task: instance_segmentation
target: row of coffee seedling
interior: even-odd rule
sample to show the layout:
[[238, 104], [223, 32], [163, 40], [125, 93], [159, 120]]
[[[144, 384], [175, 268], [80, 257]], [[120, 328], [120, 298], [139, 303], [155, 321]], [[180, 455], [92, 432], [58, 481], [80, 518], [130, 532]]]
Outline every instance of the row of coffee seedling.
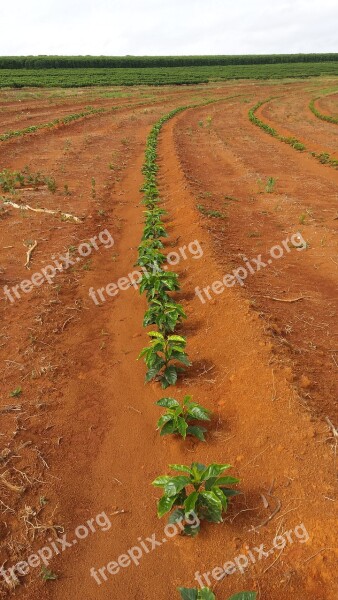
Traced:
[[[163, 116], [153, 127], [147, 139], [145, 158], [143, 172], [145, 180], [142, 188], [145, 219], [142, 239], [138, 249], [138, 265], [142, 268], [143, 274], [140, 284], [140, 292], [145, 293], [148, 305], [143, 322], [144, 327], [151, 325], [156, 326], [157, 330], [148, 332], [150, 344], [141, 351], [139, 358], [143, 357], [147, 366], [146, 383], [153, 380], [160, 382], [163, 389], [176, 384], [179, 374], [191, 364], [186, 353], [186, 338], [175, 333], [177, 328], [186, 317], [183, 307], [173, 298], [172, 293], [179, 291], [180, 287], [177, 273], [167, 270], [163, 239], [168, 237], [163, 218], [167, 213], [162, 207], [157, 181], [157, 149], [159, 133], [164, 123], [175, 115], [189, 107], [180, 107]], [[231, 465], [213, 463], [208, 466], [194, 462], [190, 465], [170, 465], [171, 470], [181, 474], [160, 476], [153, 481], [153, 485], [163, 489], [163, 495], [159, 501], [157, 511], [159, 518], [170, 512], [169, 523], [185, 522], [183, 533], [193, 537], [199, 532], [201, 521], [221, 523], [223, 513], [227, 510], [228, 500], [239, 492], [228, 486], [239, 483], [239, 479], [223, 474]], [[210, 411], [192, 401], [190, 396], [186, 396], [181, 404], [172, 397], [163, 397], [155, 404], [167, 410], [157, 423], [161, 435], [178, 434], [184, 438], [188, 435], [192, 435], [204, 442], [205, 428], [196, 425], [196, 421], [210, 421]], [[202, 590], [179, 588], [183, 600], [214, 600], [214, 594], [206, 588]], [[189, 517], [193, 514], [197, 520], [191, 526]], [[242, 596], [243, 600], [253, 600], [254, 596]]]

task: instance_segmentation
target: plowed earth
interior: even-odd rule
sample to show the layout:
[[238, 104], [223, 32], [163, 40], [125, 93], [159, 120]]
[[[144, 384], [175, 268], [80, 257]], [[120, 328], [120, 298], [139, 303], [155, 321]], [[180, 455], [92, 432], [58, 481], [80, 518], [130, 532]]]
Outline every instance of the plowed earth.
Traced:
[[[45, 186], [18, 191], [17, 201], [78, 216], [81, 222], [42, 212], [23, 211], [4, 205], [0, 213], [0, 358], [1, 362], [0, 429], [0, 563], [6, 570], [66, 534], [69, 545], [51, 557], [49, 567], [58, 580], [45, 581], [39, 565], [33, 568], [13, 586], [0, 577], [0, 597], [41, 600], [175, 599], [177, 586], [196, 587], [195, 572], [210, 573], [204, 581], [222, 598], [244, 589], [257, 591], [259, 600], [336, 600], [338, 594], [336, 532], [337, 369], [338, 365], [337, 310], [337, 219], [338, 171], [271, 137], [248, 121], [248, 109], [262, 99], [279, 96], [256, 113], [281, 133], [298, 137], [309, 150], [337, 155], [337, 126], [317, 119], [309, 110], [309, 101], [337, 81], [319, 80], [276, 84], [251, 82], [180, 88], [118, 90], [114, 99], [101, 92], [1, 92], [0, 133], [41, 123], [91, 107], [106, 107], [106, 112], [0, 143], [0, 170], [30, 168], [56, 180], [58, 188], [54, 194]], [[184, 111], [163, 126], [159, 143], [159, 185], [166, 210], [167, 251], [186, 248], [174, 270], [179, 272], [182, 290], [177, 294], [189, 317], [179, 331], [186, 336], [192, 366], [167, 395], [182, 399], [186, 393], [214, 412], [205, 443], [160, 437], [155, 425], [160, 413], [154, 402], [164, 395], [158, 384], [144, 385], [144, 364], [135, 360], [147, 340], [142, 324], [146, 302], [132, 286], [95, 303], [89, 293], [133, 272], [142, 231], [142, 169], [146, 138], [154, 122], [174, 108], [213, 99], [221, 102]], [[150, 481], [167, 472], [169, 463], [188, 464], [193, 461], [231, 463], [243, 494], [233, 500], [222, 525], [204, 524], [198, 538], [164, 537], [165, 520], [156, 519], [156, 492]], [[73, 264], [52, 279], [11, 301], [4, 293], [68, 252]], [[268, 552], [276, 535], [288, 535], [286, 546], [258, 559], [216, 583], [212, 570], [263, 544]], [[112, 574], [102, 568], [153, 535], [160, 542], [134, 563]], [[266, 265], [229, 288], [212, 284], [260, 255]], [[112, 527], [98, 526], [82, 540], [73, 532], [101, 513], [108, 515]], [[317, 107], [326, 114], [337, 114], [337, 93], [317, 100]], [[97, 236], [100, 242], [86, 258], [79, 255], [79, 245]], [[36, 241], [28, 270], [25, 266], [27, 249]], [[271, 256], [270, 249], [278, 245], [284, 249], [279, 259]], [[102, 572], [98, 584], [89, 569]]]

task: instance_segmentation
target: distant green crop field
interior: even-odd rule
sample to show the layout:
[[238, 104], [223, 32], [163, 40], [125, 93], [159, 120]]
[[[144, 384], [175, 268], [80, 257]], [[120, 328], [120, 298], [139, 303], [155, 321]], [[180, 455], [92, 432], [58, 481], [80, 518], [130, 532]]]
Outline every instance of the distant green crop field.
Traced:
[[338, 53], [318, 53], [306, 54], [235, 55], [173, 56], [50, 56], [41, 55], [37, 56], [0, 56], [0, 69], [19, 69], [92, 68], [152, 68], [177, 67], [243, 65], [287, 63], [313, 63], [338, 61]]
[[68, 88], [75, 87], [126, 85], [126, 86], [145, 85], [177, 85], [206, 83], [210, 81], [216, 81], [240, 79], [268, 79], [293, 78], [304, 78], [325, 75], [338, 76], [338, 62], [329, 61], [327, 62], [308, 62], [290, 63], [201, 66], [134, 68], [68, 68], [28, 69], [22, 68], [0, 69], [0, 87], [64, 87]]

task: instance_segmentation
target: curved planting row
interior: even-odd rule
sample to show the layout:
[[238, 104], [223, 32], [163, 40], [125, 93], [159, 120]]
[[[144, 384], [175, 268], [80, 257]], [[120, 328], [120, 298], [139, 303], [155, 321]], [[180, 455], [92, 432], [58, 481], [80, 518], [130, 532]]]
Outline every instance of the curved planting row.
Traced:
[[324, 121], [338, 125], [338, 117], [335, 117], [321, 113], [317, 108], [315, 104], [317, 100], [318, 100], [323, 96], [319, 96], [317, 97], [312, 99], [309, 104], [309, 107], [313, 114], [318, 118]]
[[[157, 148], [159, 134], [164, 123], [179, 113], [194, 106], [182, 106], [168, 113], [155, 123], [147, 139], [145, 162], [142, 171], [145, 179], [142, 189], [144, 196], [142, 202], [145, 206], [145, 218], [143, 235], [138, 250], [138, 258], [137, 265], [144, 271], [140, 284], [140, 292], [145, 293], [148, 304], [143, 323], [144, 327], [152, 325], [157, 329], [148, 333], [150, 344], [141, 351], [139, 358], [143, 357], [147, 366], [146, 381], [159, 381], [163, 389], [175, 385], [181, 372], [191, 364], [186, 353], [187, 338], [176, 333], [177, 327], [186, 317], [183, 307], [173, 298], [173, 293], [180, 289], [178, 274], [167, 270], [163, 240], [168, 237], [162, 218], [167, 214], [161, 203], [157, 182]], [[223, 475], [230, 465], [213, 463], [207, 466], [194, 461], [191, 465], [168, 465], [177, 475], [162, 475], [156, 478], [152, 484], [164, 492], [157, 506], [158, 518], [170, 512], [169, 523], [179, 523], [182, 534], [194, 537], [199, 533], [201, 521], [221, 523], [230, 498], [238, 494], [231, 486], [240, 482], [237, 478]], [[157, 423], [161, 435], [180, 435], [185, 439], [188, 434], [203, 441], [206, 430], [197, 423], [210, 420], [210, 411], [191, 400], [191, 396], [186, 396], [181, 405], [174, 397], [163, 397], [155, 403], [166, 410]], [[210, 589], [178, 588], [183, 600], [214, 600], [215, 596]], [[243, 592], [232, 597], [232, 600], [254, 600], [257, 595], [253, 592]]]
[[33, 133], [39, 130], [52, 128], [58, 125], [65, 125], [81, 118], [91, 115], [105, 112], [107, 110], [104, 108], [92, 108], [88, 110], [78, 113], [71, 114], [59, 119], [55, 119], [47, 123], [29, 126], [20, 130], [14, 131], [10, 131], [0, 134], [0, 142], [6, 141], [14, 137], [20, 137], [27, 134]]
[[121, 106], [114, 106], [109, 109], [103, 107], [95, 109], [96, 108], [91, 108], [85, 111], [68, 115], [62, 118], [57, 118], [47, 123], [30, 126], [19, 130], [6, 132], [0, 135], [0, 142], [6, 141], [15, 137], [19, 137], [36, 132], [37, 131], [45, 129], [51, 129], [59, 125], [66, 125], [79, 119], [97, 114], [101, 114], [109, 110], [116, 111], [120, 109], [137, 108], [144, 105], [148, 105], [157, 101], [152, 102], [147, 101], [135, 104], [129, 104]]
[[273, 137], [280, 141], [288, 144], [298, 151], [305, 151], [322, 163], [335, 168], [338, 168], [338, 160], [333, 158], [329, 153], [317, 153], [310, 150], [305, 146], [305, 144], [296, 138], [291, 136], [288, 137], [281, 134], [275, 129], [256, 116], [257, 109], [276, 98], [270, 98], [259, 102], [249, 110], [249, 118], [251, 122]]

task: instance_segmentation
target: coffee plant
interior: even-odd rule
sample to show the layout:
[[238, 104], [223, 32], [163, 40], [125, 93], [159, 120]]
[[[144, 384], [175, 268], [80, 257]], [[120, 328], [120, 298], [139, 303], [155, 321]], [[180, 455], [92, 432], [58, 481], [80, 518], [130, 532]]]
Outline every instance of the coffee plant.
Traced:
[[168, 335], [167, 337], [158, 332], [149, 332], [148, 334], [151, 339], [149, 347], [143, 348], [138, 358], [144, 357], [145, 362], [148, 370], [146, 374], [146, 382], [153, 380], [160, 381], [163, 389], [171, 385], [175, 385], [178, 377], [178, 374], [184, 370], [178, 363], [188, 367], [190, 363], [185, 352], [186, 342], [185, 338], [177, 335]]
[[186, 318], [186, 315], [182, 306], [170, 298], [166, 299], [164, 298], [160, 300], [155, 298], [151, 302], [148, 309], [145, 314], [143, 322], [144, 327], [151, 325], [157, 325], [160, 333], [165, 334], [174, 331], [181, 320]]
[[185, 439], [188, 434], [197, 437], [200, 441], [205, 441], [204, 434], [207, 429], [190, 423], [196, 421], [210, 421], [210, 411], [198, 404], [191, 401], [191, 396], [186, 395], [182, 404], [173, 398], [167, 397], [160, 399], [155, 403], [159, 406], [167, 409], [165, 413], [159, 420], [157, 424], [160, 431], [160, 436], [171, 434], [179, 434]]
[[[172, 470], [185, 473], [182, 475], [164, 475], [157, 478], [153, 481], [153, 486], [163, 488], [164, 493], [158, 504], [157, 511], [158, 517], [162, 517], [176, 507], [174, 511], [169, 518], [169, 523], [174, 523], [193, 513], [202, 521], [221, 523], [223, 514], [227, 509], [229, 498], [240, 493], [226, 486], [239, 483], [239, 479], [230, 476], [222, 476], [223, 472], [231, 467], [231, 465], [214, 463], [207, 466], [194, 462], [190, 467], [185, 465], [169, 465]], [[200, 529], [200, 525], [193, 527], [187, 524], [184, 529], [185, 535], [196, 536]]]

